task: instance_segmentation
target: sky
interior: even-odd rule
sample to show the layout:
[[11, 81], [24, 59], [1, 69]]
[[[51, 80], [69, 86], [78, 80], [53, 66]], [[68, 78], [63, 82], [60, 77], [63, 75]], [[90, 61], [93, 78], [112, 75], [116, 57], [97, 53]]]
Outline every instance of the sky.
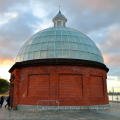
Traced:
[[68, 20], [66, 26], [80, 31], [90, 37], [96, 44], [100, 50], [103, 56], [105, 65], [109, 68], [109, 70], [107, 80], [108, 91], [111, 90], [112, 86], [114, 87], [114, 91], [116, 92], [120, 92], [120, 6], [120, 0], [0, 0], [0, 76], [5, 79], [10, 79], [10, 75], [8, 71], [12, 66], [15, 62], [16, 57], [20, 49], [24, 43], [26, 41], [33, 35], [37, 32], [44, 29], [51, 27], [53, 27], [53, 23], [52, 20], [58, 12], [60, 7], [62, 13], [67, 19]]

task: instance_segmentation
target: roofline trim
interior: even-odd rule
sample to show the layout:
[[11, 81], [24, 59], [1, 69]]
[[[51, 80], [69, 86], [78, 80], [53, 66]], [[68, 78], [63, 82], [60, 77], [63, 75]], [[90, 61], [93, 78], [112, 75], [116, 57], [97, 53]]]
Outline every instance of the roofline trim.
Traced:
[[88, 60], [76, 59], [67, 59], [61, 58], [55, 59], [57, 58], [53, 58], [51, 59], [41, 59], [31, 60], [27, 61], [17, 62], [10, 68], [9, 73], [11, 73], [14, 69], [19, 68], [25, 67], [28, 66], [44, 65], [76, 65], [80, 66], [78, 65], [83, 66], [94, 67], [103, 69], [107, 72], [110, 70], [105, 66], [107, 65], [97, 62]]

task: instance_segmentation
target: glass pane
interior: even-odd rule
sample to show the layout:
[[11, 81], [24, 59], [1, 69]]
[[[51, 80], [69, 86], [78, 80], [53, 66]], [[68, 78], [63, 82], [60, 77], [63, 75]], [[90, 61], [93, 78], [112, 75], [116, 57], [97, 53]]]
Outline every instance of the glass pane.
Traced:
[[28, 58], [28, 54], [24, 54], [23, 60], [26, 61]]
[[29, 52], [30, 46], [30, 45], [26, 47], [25, 52], [25, 53]]
[[71, 42], [75, 42], [73, 36], [68, 36], [69, 41]]
[[34, 59], [39, 59], [40, 57], [40, 51], [36, 51], [38, 52], [34, 52]]
[[20, 62], [20, 56], [18, 56], [16, 60], [16, 62]]
[[64, 27], [62, 27], [61, 30], [66, 30], [66, 28]]
[[92, 47], [94, 53], [97, 54], [98, 54], [97, 51], [95, 47]]
[[90, 57], [91, 58], [89, 59], [94, 61], [95, 59], [94, 58], [94, 54], [90, 53], [89, 52]]
[[58, 27], [55, 29], [60, 30], [62, 29]]
[[71, 31], [67, 31], [67, 33], [68, 35], [72, 35], [72, 32]]
[[18, 54], [19, 55], [21, 55], [23, 49], [21, 48]]
[[23, 55], [20, 56], [20, 61], [23, 61]]
[[62, 42], [62, 48], [65, 49], [69, 49], [69, 43], [67, 42]]
[[28, 60], [29, 60], [33, 59], [33, 52], [29, 52], [31, 53], [28, 53]]
[[69, 51], [67, 50], [63, 50], [63, 54], [62, 58], [69, 58]]
[[56, 33], [56, 31], [51, 31], [51, 35], [55, 35]]
[[100, 51], [96, 48], [98, 55], [102, 56]]
[[72, 31], [72, 34], [76, 36], [78, 36], [77, 33]]
[[[36, 34], [31, 37], [32, 39], [35, 38]], [[41, 33], [41, 32], [40, 31], [40, 33]]]
[[54, 58], [54, 51], [48, 51], [47, 56], [47, 58]]
[[55, 41], [55, 36], [50, 36], [49, 41]]
[[45, 35], [49, 35], [50, 33], [50, 31], [47, 31]]
[[46, 58], [47, 56], [47, 51], [41, 51], [40, 56], [40, 58]]
[[85, 39], [84, 39], [86, 43], [90, 45], [90, 44], [89, 40]]
[[53, 27], [52, 30], [53, 31], [57, 29], [56, 27]]
[[61, 41], [61, 36], [57, 35], [56, 37], [56, 41]]
[[30, 52], [35, 50], [35, 44], [31, 45], [29, 50]]
[[89, 60], [89, 53], [88, 52], [84, 52], [84, 58], [88, 60]]
[[44, 36], [45, 34], [45, 32], [43, 32], [42, 31], [41, 36]]
[[31, 39], [28, 43], [28, 45], [31, 45], [32, 44], [32, 40]]
[[32, 42], [32, 44], [35, 44], [37, 42], [38, 38], [34, 38]]
[[86, 44], [85, 40], [83, 39], [85, 38], [80, 38], [81, 43], [85, 43]]
[[90, 39], [89, 41], [91, 45], [96, 47], [92, 41]]
[[49, 38], [49, 36], [46, 36], [44, 37], [42, 42], [48, 42]]
[[67, 28], [65, 29], [69, 31], [71, 29]]
[[36, 44], [35, 51], [37, 51], [41, 49], [41, 43], [37, 43], [39, 44]]
[[48, 45], [48, 49], [54, 49], [54, 42], [49, 42]]
[[41, 50], [46, 50], [47, 48], [47, 44], [49, 43], [46, 42], [44, 43], [42, 43], [41, 48]]
[[83, 44], [82, 43], [83, 49], [83, 51], [88, 51], [87, 45]]
[[76, 43], [77, 50], [83, 51], [81, 43]]
[[99, 57], [98, 55], [98, 61], [101, 62], [102, 62], [101, 59], [100, 55]]
[[62, 31], [63, 36], [64, 35], [67, 35], [66, 31]]
[[68, 41], [68, 37], [64, 35], [63, 37], [62, 35], [62, 41]]
[[56, 31], [56, 35], [60, 35], [61, 33], [61, 31]]
[[42, 42], [43, 38], [44, 37], [40, 37], [39, 39], [38, 37], [37, 43]]
[[97, 47], [95, 43], [92, 41], [91, 41], [93, 45], [93, 46]]
[[24, 54], [26, 48], [25, 46], [22, 50], [22, 54]]
[[78, 36], [81, 37], [82, 37], [82, 34], [77, 32]]
[[76, 42], [80, 42], [79, 37], [75, 36], [74, 37]]
[[70, 58], [77, 58], [77, 51], [70, 51]]
[[94, 54], [95, 60], [96, 61], [98, 61], [98, 55]]
[[86, 36], [82, 34], [81, 33], [81, 37], [86, 38]]
[[79, 59], [83, 59], [84, 57], [83, 56], [83, 52], [79, 51], [78, 52], [78, 57]]
[[104, 61], [102, 57], [101, 58], [103, 64], [104, 62]]
[[70, 31], [74, 31], [74, 29], [70, 28], [69, 29]]
[[23, 47], [27, 46], [29, 42], [30, 41], [28, 41], [24, 43]]
[[76, 44], [74, 43], [69, 43], [70, 47], [70, 49], [75, 50], [76, 50]]
[[61, 42], [55, 42], [55, 49], [62, 49]]
[[88, 47], [89, 52], [93, 52], [92, 48], [93, 47], [88, 45], [87, 47]]
[[62, 51], [60, 50], [56, 50], [55, 53], [55, 58], [62, 58]]
[[53, 28], [49, 28], [45, 30], [50, 31], [53, 30], [51, 29]]
[[37, 33], [35, 37], [40, 37], [41, 33]]

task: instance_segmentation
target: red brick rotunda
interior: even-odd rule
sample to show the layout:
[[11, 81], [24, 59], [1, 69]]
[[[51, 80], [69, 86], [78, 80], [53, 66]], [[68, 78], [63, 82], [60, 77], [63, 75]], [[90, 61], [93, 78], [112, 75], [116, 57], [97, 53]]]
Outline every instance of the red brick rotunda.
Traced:
[[[34, 35], [27, 41], [24, 44], [21, 48], [18, 54], [16, 59], [16, 63], [10, 68], [9, 72], [11, 73], [10, 84], [10, 103], [13, 108], [23, 109], [27, 109], [32, 108], [36, 106], [38, 100], [59, 100], [59, 107], [66, 106], [74, 106], [78, 107], [83, 106], [109, 106], [109, 103], [107, 93], [107, 86], [106, 81], [107, 77], [107, 73], [109, 70], [104, 63], [102, 55], [100, 51], [96, 45], [89, 37], [77, 30], [70, 28], [66, 27], [67, 20], [63, 14], [62, 15], [60, 10], [59, 12], [53, 19], [54, 27], [48, 28], [38, 32]], [[49, 101], [48, 104], [49, 106]]]

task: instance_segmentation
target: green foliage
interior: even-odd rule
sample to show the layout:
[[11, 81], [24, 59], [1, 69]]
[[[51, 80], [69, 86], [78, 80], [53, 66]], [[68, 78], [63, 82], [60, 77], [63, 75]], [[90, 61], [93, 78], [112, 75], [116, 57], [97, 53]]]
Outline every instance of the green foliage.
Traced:
[[2, 78], [0, 78], [0, 93], [3, 93], [1, 94], [8, 92], [9, 88], [9, 82], [6, 80]]

